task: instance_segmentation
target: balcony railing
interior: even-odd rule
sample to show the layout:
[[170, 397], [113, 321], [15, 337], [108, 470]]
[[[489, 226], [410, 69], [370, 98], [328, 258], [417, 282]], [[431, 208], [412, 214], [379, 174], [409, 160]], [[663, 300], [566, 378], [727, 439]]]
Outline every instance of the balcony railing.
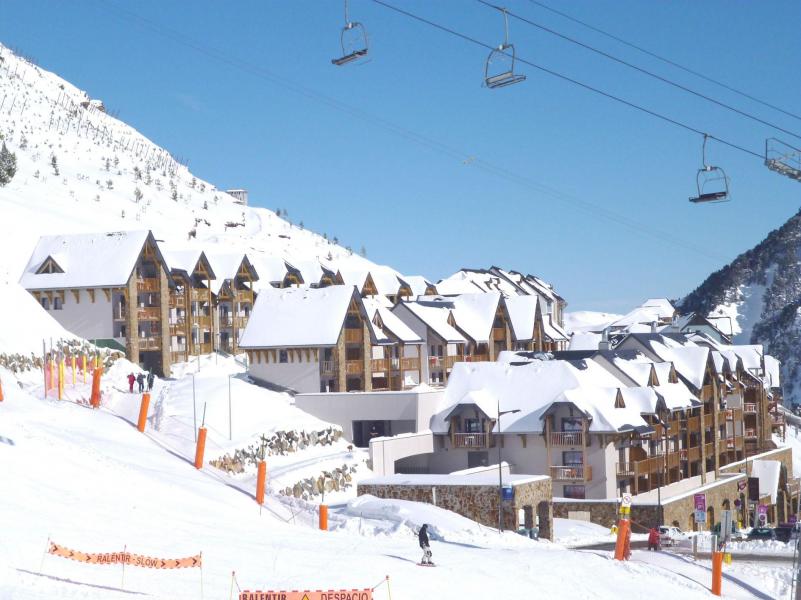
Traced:
[[690, 430], [695, 431], [699, 429], [700, 425], [700, 416], [693, 416], [688, 418], [687, 423], [687, 428]]
[[159, 292], [159, 278], [138, 278], [137, 281], [137, 291], [141, 293], [144, 292]]
[[160, 320], [161, 316], [161, 307], [138, 307], [137, 312], [138, 320], [142, 321], [153, 320]]
[[249, 316], [239, 315], [234, 317], [234, 323], [237, 329], [244, 329], [248, 322]]
[[455, 448], [486, 448], [490, 446], [491, 434], [485, 433], [454, 433], [452, 436], [452, 446]]
[[389, 363], [388, 359], [371, 359], [371, 370], [373, 373], [378, 372], [384, 372], [388, 371]]
[[744, 411], [745, 413], [754, 414], [757, 412], [756, 407], [756, 403], [745, 403], [744, 406]]
[[486, 354], [474, 354], [472, 355], [466, 355], [463, 360], [466, 362], [488, 362], [490, 357]]
[[192, 349], [193, 353], [208, 354], [212, 352], [212, 344], [209, 342], [204, 342], [200, 343], [192, 343]]
[[233, 326], [234, 319], [233, 315], [229, 314], [221, 314], [219, 318], [219, 324], [220, 328], [232, 328]]
[[400, 358], [400, 370], [406, 371], [411, 370], [418, 370], [420, 366], [419, 358], [414, 357], [410, 357], [406, 358]]
[[745, 435], [744, 437], [749, 440], [752, 440], [757, 439], [757, 434], [755, 429], [745, 429]]
[[170, 294], [169, 301], [169, 306], [175, 308], [185, 308], [186, 304], [185, 297], [183, 293], [178, 294]]
[[785, 421], [784, 415], [780, 414], [771, 414], [771, 421], [772, 425], [778, 426], [780, 425], [784, 425]]
[[327, 374], [331, 374], [336, 373], [336, 362], [332, 360], [325, 360], [320, 363], [321, 372]]
[[563, 446], [574, 447], [583, 445], [583, 432], [552, 432], [550, 435], [550, 442], [552, 446]]
[[550, 466], [550, 474], [553, 481], [592, 481], [592, 467], [585, 465], [579, 465], [575, 466]]
[[210, 316], [200, 315], [194, 316], [193, 314], [192, 319], [193, 329], [196, 324], [198, 328], [204, 330], [210, 330], [211, 326], [212, 320]]
[[161, 350], [161, 339], [152, 337], [137, 337], [139, 350], [151, 351], [152, 350]]
[[725, 440], [726, 450], [735, 450], [736, 448], [736, 442], [734, 438], [728, 438]]
[[733, 421], [734, 419], [734, 413], [733, 409], [727, 409], [725, 412], [725, 420], [728, 421]]
[[210, 291], [204, 287], [200, 289], [191, 289], [190, 294], [191, 301], [196, 302], [210, 302]]
[[345, 363], [345, 370], [346, 374], [362, 374], [364, 371], [364, 360], [347, 360]]

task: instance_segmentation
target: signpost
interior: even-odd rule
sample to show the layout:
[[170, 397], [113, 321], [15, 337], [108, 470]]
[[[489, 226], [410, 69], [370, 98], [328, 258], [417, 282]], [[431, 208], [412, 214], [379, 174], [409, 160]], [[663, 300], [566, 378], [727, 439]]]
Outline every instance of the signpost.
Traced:
[[694, 495], [694, 515], [696, 524], [702, 525], [706, 523], [706, 500], [705, 493], [698, 493]]
[[757, 507], [757, 515], [758, 525], [761, 527], [765, 527], [767, 524], [767, 518], [768, 506], [760, 503]]

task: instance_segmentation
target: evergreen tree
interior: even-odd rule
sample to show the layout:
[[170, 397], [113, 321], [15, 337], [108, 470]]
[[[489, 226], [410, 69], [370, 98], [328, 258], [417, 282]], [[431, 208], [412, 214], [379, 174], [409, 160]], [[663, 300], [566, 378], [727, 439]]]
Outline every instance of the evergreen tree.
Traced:
[[54, 174], [54, 175], [58, 176], [59, 174], [56, 155], [54, 154], [52, 155], [51, 156], [51, 167], [53, 168]]
[[11, 181], [16, 172], [16, 155], [8, 150], [4, 142], [0, 148], [0, 186], [5, 185]]
[[134, 191], [135, 202], [139, 202], [142, 198], [143, 197], [143, 193], [139, 187], [136, 187]]

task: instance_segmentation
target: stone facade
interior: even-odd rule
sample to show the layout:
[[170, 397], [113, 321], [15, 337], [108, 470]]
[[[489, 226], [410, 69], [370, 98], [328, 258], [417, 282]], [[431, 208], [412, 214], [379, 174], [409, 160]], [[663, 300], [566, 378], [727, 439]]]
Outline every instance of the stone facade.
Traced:
[[[399, 484], [379, 484], [359, 483], [357, 487], [357, 495], [369, 494], [377, 497], [407, 500], [433, 504], [436, 493], [436, 506], [455, 512], [489, 527], [498, 527], [498, 516], [499, 490], [497, 485], [475, 485], [471, 484], [451, 485]], [[546, 477], [512, 483], [513, 500], [503, 504], [503, 527], [508, 530], [517, 530], [519, 510], [523, 510], [531, 514], [539, 517], [540, 538], [552, 539], [554, 510], [553, 510], [551, 478]]]

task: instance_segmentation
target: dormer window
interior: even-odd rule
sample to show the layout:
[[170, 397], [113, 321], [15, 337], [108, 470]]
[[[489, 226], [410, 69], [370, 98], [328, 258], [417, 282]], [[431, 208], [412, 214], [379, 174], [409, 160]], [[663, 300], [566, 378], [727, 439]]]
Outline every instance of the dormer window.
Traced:
[[52, 257], [48, 256], [36, 272], [36, 274], [43, 274], [64, 273], [64, 271]]

